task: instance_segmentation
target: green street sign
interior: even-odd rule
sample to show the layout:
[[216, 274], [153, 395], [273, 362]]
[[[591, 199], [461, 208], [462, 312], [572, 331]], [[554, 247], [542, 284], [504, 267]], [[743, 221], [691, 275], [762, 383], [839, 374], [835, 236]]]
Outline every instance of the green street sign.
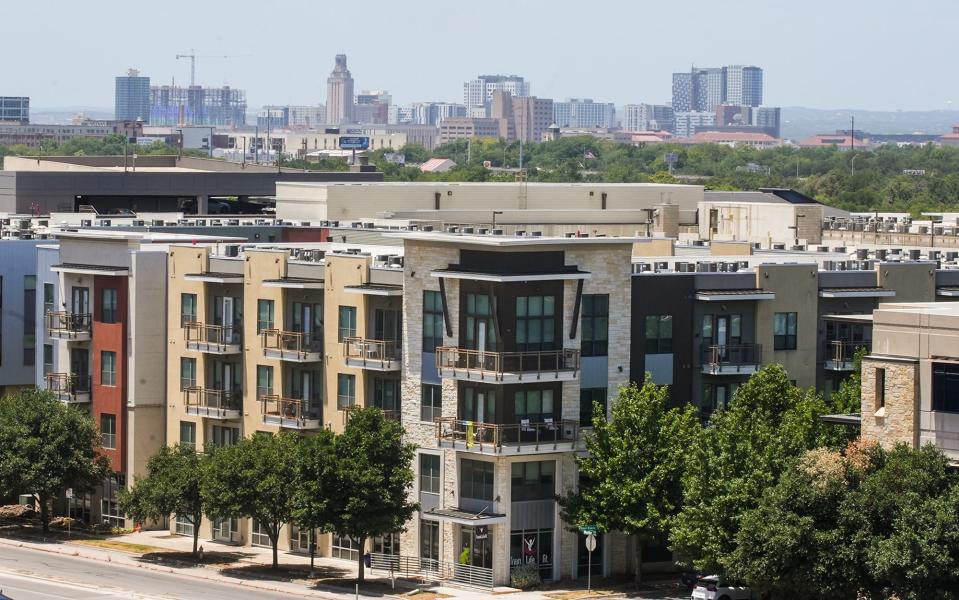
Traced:
[[596, 535], [598, 532], [596, 525], [586, 525], [584, 526], [580, 526], [579, 530], [582, 534], [587, 535]]

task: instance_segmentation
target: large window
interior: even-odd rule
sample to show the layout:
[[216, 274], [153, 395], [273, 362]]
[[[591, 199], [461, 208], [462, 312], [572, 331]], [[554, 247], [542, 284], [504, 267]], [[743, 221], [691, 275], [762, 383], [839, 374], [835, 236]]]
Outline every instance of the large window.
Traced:
[[464, 498], [478, 499], [492, 501], [493, 497], [493, 463], [489, 462], [462, 459], [461, 465], [460, 496]]
[[100, 422], [101, 440], [101, 445], [106, 449], [116, 449], [116, 419], [115, 415], [109, 414], [101, 414]]
[[44, 344], [43, 349], [43, 373], [44, 375], [52, 373], [54, 368], [54, 352], [52, 344]]
[[468, 349], [477, 349], [494, 350], [497, 345], [497, 337], [493, 317], [493, 306], [490, 296], [484, 294], [466, 293], [466, 344]]
[[434, 352], [435, 348], [443, 345], [444, 335], [444, 320], [442, 306], [441, 292], [428, 290], [424, 291], [423, 306], [423, 352]]
[[523, 501], [553, 499], [555, 495], [555, 461], [532, 461], [530, 462], [514, 462], [511, 467], [511, 498], [512, 502]]
[[440, 467], [441, 457], [438, 455], [424, 453], [420, 455], [420, 493], [440, 494]]
[[338, 407], [342, 409], [354, 405], [356, 393], [355, 389], [356, 379], [355, 375], [349, 374], [337, 374], [337, 399]]
[[251, 529], [251, 546], [268, 547], [272, 547], [267, 527], [263, 525], [257, 520], [253, 518]]
[[36, 275], [26, 275], [23, 280], [24, 288], [23, 321], [23, 347], [22, 361], [24, 366], [31, 366], [35, 365], [36, 355], [35, 347], [36, 339]]
[[112, 351], [101, 351], [101, 363], [100, 384], [104, 386], [116, 386], [116, 353]]
[[701, 334], [703, 344], [707, 346], [715, 344], [724, 346], [727, 345], [738, 345], [742, 343], [742, 319], [740, 314], [732, 314], [728, 315], [703, 315]]
[[55, 286], [51, 283], [44, 283], [44, 299], [43, 297], [44, 305], [44, 314], [56, 311]]
[[193, 323], [197, 322], [197, 294], [181, 293], [181, 326], [189, 323]]
[[582, 339], [581, 350], [582, 356], [606, 356], [608, 352], [608, 330], [609, 296], [605, 294], [591, 294], [582, 296]]
[[599, 403], [603, 414], [606, 415], [607, 393], [607, 388], [581, 388], [580, 393], [580, 426], [592, 426], [594, 415], [594, 404]]
[[372, 539], [373, 553], [388, 555], [399, 556], [400, 552], [400, 536], [398, 532], [393, 532], [380, 536], [376, 536]]
[[237, 427], [220, 426], [214, 425], [212, 428], [212, 433], [210, 442], [213, 446], [220, 447], [230, 446], [234, 444], [239, 440], [240, 436], [239, 428]]
[[359, 556], [359, 546], [357, 541], [348, 536], [335, 533], [332, 536], [332, 556], [335, 558], [350, 560], [356, 562]]
[[422, 384], [421, 391], [421, 421], [433, 422], [437, 418], [442, 417], [442, 389], [440, 385], [432, 384]]
[[646, 354], [668, 354], [673, 352], [673, 348], [672, 315], [649, 315], [645, 317], [645, 350]]
[[274, 371], [273, 366], [257, 365], [256, 368], [256, 398], [259, 399], [265, 396], [273, 395], [274, 379]]
[[420, 520], [420, 557], [426, 561], [439, 561], [439, 522], [435, 521]]
[[175, 517], [175, 532], [177, 535], [188, 536], [192, 536], [194, 532], [194, 525], [191, 516], [177, 514]]
[[372, 406], [379, 408], [386, 412], [398, 412], [400, 409], [400, 379], [375, 377], [372, 382]]
[[[512, 530], [510, 540], [510, 567], [515, 568], [525, 564], [538, 565], [541, 578], [545, 580], [553, 578], [553, 566], [552, 562], [554, 529], [541, 529], [539, 530]], [[598, 560], [595, 556], [593, 560]]]
[[555, 347], [555, 296], [518, 296], [516, 300], [516, 347], [518, 351], [529, 351], [550, 350]]
[[950, 363], [933, 363], [932, 398], [932, 411], [959, 412], [959, 365]]
[[875, 371], [875, 409], [877, 411], [885, 406], [885, 382], [886, 368], [877, 368]]
[[257, 334], [265, 330], [274, 328], [274, 300], [269, 300], [259, 299], [257, 302]]
[[196, 387], [197, 383], [197, 368], [196, 359], [192, 357], [181, 357], [180, 364], [180, 391]]
[[786, 313], [774, 313], [774, 350], [794, 350], [797, 346], [797, 313], [793, 312]]
[[180, 444], [194, 448], [196, 448], [196, 424], [188, 421], [180, 421]]
[[346, 337], [356, 337], [356, 307], [348, 306], [339, 306], [338, 327], [338, 341], [342, 342]]
[[736, 389], [736, 384], [719, 384], [707, 383], [703, 385], [703, 397], [701, 411], [704, 416], [708, 416], [712, 412], [728, 408]]
[[554, 393], [552, 389], [537, 390], [531, 389], [525, 389], [515, 392], [514, 398], [514, 413], [517, 423], [527, 419], [531, 422], [544, 422], [544, 419], [554, 417]]
[[102, 291], [101, 306], [101, 321], [104, 323], [116, 323], [118, 315], [118, 296], [116, 288], [104, 288]]

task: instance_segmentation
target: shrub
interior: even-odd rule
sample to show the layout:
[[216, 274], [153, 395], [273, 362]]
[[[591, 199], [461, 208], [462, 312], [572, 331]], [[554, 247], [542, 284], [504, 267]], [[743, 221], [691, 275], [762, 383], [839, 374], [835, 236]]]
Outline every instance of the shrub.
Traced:
[[542, 585], [542, 579], [541, 579], [538, 566], [534, 564], [526, 563], [511, 570], [511, 586], [525, 591], [535, 589]]

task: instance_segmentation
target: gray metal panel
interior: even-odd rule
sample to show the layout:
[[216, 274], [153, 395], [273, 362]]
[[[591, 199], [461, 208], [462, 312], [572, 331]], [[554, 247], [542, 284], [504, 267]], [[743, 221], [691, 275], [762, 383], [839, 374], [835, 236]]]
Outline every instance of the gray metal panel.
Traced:
[[756, 287], [756, 274], [751, 272], [741, 273], [716, 272], [712, 273], [695, 273], [695, 290], [720, 290], [743, 289], [752, 289]]
[[429, 352], [422, 352], [421, 371], [421, 382], [425, 384], [441, 384], [441, 380], [437, 371], [435, 361], [435, 353]]
[[555, 500], [547, 500], [521, 501], [511, 503], [511, 517], [510, 522], [512, 530], [529, 529], [553, 529], [555, 513]]
[[583, 357], [581, 360], [581, 366], [580, 387], [583, 389], [596, 388], [608, 388], [608, 357], [604, 356], [597, 357]]
[[485, 513], [494, 513], [494, 504], [492, 500], [488, 500], [468, 498], [460, 497], [458, 508], [465, 511], [476, 513], [484, 512]]
[[668, 354], [647, 354], [645, 357], [645, 371], [651, 374], [653, 382], [658, 385], [673, 385], [673, 373], [674, 355], [670, 353]]
[[876, 271], [823, 271], [819, 273], [819, 289], [828, 288], [861, 287], [875, 287], [877, 284], [877, 275]]

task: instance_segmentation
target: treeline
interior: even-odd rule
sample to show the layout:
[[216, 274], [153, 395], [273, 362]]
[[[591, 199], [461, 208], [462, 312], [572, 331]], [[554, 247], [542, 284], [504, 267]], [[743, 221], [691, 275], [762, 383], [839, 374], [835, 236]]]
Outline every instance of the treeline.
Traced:
[[[108, 155], [119, 156], [126, 152], [129, 156], [135, 153], [142, 156], [151, 155], [175, 155], [179, 152], [176, 147], [165, 143], [159, 140], [150, 145], [131, 144], [126, 137], [120, 134], [113, 134], [98, 138], [79, 137], [71, 138], [59, 144], [52, 141], [43, 141], [38, 149], [21, 145], [6, 146], [0, 145], [0, 168], [4, 156], [95, 156]], [[183, 155], [190, 156], [206, 157], [208, 152], [188, 149], [183, 151]]]

